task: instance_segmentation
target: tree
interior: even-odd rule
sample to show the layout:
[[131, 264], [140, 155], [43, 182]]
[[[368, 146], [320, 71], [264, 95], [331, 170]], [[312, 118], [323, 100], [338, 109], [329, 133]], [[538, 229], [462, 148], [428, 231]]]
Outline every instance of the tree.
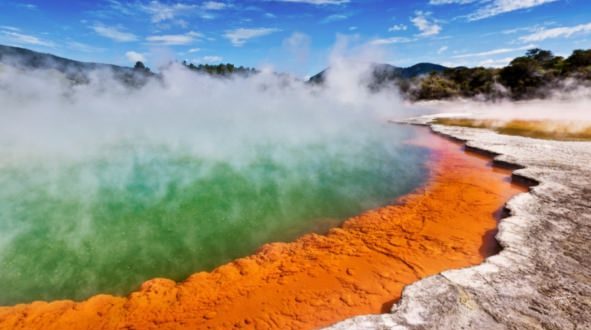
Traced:
[[565, 75], [572, 76], [582, 80], [591, 80], [591, 49], [587, 50], [575, 50], [570, 57], [567, 58], [564, 62], [564, 71]]
[[553, 53], [552, 52], [547, 50], [543, 50], [539, 48], [535, 48], [528, 50], [526, 53], [526, 57], [527, 57], [536, 61], [542, 64], [551, 61], [555, 57]]
[[458, 67], [445, 70], [443, 73], [444, 76], [456, 83], [463, 97], [472, 97], [478, 95], [484, 95], [492, 93], [495, 80], [495, 74], [493, 70], [480, 67], [474, 68]]
[[566, 61], [567, 65], [571, 68], [575, 68], [591, 66], [591, 49], [587, 50], [580, 50], [580, 49], [574, 51], [571, 56], [566, 59]]
[[531, 94], [544, 84], [543, 71], [542, 73], [540, 63], [531, 56], [517, 57], [511, 62], [509, 66], [503, 68], [500, 72], [500, 79], [503, 84], [510, 89], [514, 98], [519, 99], [534, 96]]
[[480, 67], [472, 69], [472, 70], [468, 84], [468, 87], [472, 94], [473, 95], [483, 95], [491, 93], [495, 82], [494, 75], [493, 71], [485, 68]]
[[555, 56], [551, 51], [538, 48], [527, 50], [524, 56], [515, 58], [507, 67], [496, 69], [479, 67], [473, 68], [463, 67], [449, 68], [440, 73], [436, 73], [418, 80], [408, 80], [402, 79], [397, 82], [402, 92], [412, 99], [437, 99], [457, 97], [483, 97], [487, 99], [493, 99], [504, 96], [508, 91], [514, 99], [524, 99], [547, 96], [547, 92], [552, 88], [560, 88], [564, 79], [568, 77], [576, 79], [578, 85], [591, 81], [591, 50], [576, 50], [566, 59], [560, 56]]
[[256, 69], [242, 67], [244, 66], [237, 67], [234, 65], [229, 63], [225, 64], [212, 65], [208, 64], [200, 64], [196, 66], [192, 63], [188, 63], [184, 60], [181, 65], [183, 65], [191, 70], [199, 72], [217, 76], [226, 76], [230, 75], [237, 74], [247, 75], [257, 73]]
[[147, 70], [147, 68], [144, 64], [143, 62], [139, 61], [137, 61], [134, 66], [134, 70], [138, 70], [145, 71]]
[[442, 99], [453, 98], [459, 96], [459, 88], [457, 84], [453, 81], [442, 76], [438, 74], [432, 74], [427, 77], [421, 80], [419, 89], [415, 93], [415, 98], [419, 100], [425, 100]]

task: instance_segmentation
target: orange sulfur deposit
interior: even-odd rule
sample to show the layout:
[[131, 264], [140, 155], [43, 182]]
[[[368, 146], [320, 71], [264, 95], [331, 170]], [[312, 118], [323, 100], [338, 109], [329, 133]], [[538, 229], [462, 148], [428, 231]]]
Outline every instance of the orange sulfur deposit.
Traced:
[[262, 329], [313, 329], [328, 325], [355, 315], [386, 312], [399, 297], [404, 286], [419, 279], [445, 270], [478, 264], [487, 256], [498, 251], [493, 237], [499, 212], [510, 197], [525, 189], [509, 183], [508, 171], [490, 168], [490, 159], [464, 153], [460, 145], [424, 131], [414, 142], [432, 149], [429, 164], [431, 175], [428, 185], [399, 200], [399, 204], [370, 211], [348, 220], [339, 228], [331, 229], [327, 235], [309, 234], [291, 243], [274, 243], [263, 246], [256, 254], [224, 265], [211, 272], [196, 273], [180, 284], [164, 279], [155, 279], [145, 282], [138, 291], [126, 297], [99, 295], [78, 303], [70, 301], [41, 302], [0, 308], [0, 329], [226, 329], [239, 328]]

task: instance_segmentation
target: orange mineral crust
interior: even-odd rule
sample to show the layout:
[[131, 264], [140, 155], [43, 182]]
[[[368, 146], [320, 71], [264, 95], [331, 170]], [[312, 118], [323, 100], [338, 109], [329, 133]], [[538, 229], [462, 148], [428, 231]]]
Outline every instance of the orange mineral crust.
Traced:
[[313, 329], [328, 325], [355, 315], [386, 312], [400, 296], [403, 287], [419, 279], [445, 270], [478, 264], [497, 249], [493, 238], [499, 212], [510, 197], [525, 189], [511, 184], [506, 170], [491, 169], [489, 159], [465, 153], [460, 145], [422, 130], [420, 136], [411, 142], [433, 149], [429, 159], [430, 181], [426, 186], [399, 200], [397, 204], [370, 211], [348, 220], [339, 228], [331, 229], [327, 235], [309, 234], [291, 243], [266, 244], [254, 255], [234, 261], [209, 272], [196, 273], [180, 284], [166, 279], [153, 279], [142, 284], [140, 289], [126, 297], [99, 295], [79, 303], [71, 301], [40, 302], [0, 308], [0, 329], [226, 329], [239, 328], [262, 329]]

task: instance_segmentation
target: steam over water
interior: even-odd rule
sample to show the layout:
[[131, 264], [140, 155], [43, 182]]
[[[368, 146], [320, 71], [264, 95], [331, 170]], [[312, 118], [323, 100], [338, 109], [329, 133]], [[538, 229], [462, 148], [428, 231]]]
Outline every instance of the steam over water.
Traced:
[[72, 86], [58, 73], [51, 71], [21, 72], [0, 66], [0, 306], [40, 299], [82, 299], [97, 293], [127, 294], [149, 278], [164, 277], [180, 280], [197, 271], [208, 270], [234, 258], [248, 255], [266, 242], [291, 240], [306, 232], [323, 230], [367, 209], [388, 203], [415, 188], [424, 178], [425, 151], [402, 143], [413, 135], [410, 129], [386, 124], [384, 119], [402, 109], [394, 97], [383, 95], [368, 95], [354, 84], [340, 83], [318, 90], [297, 82], [265, 73], [252, 78], [213, 79], [173, 67], [164, 72], [162, 81], [155, 81], [138, 90], [129, 89], [112, 80], [106, 72], [95, 72], [89, 85]]

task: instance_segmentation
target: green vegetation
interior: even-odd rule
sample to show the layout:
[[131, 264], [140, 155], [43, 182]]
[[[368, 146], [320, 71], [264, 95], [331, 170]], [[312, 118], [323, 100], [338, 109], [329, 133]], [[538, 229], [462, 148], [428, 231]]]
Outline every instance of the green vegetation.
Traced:
[[145, 66], [143, 62], [139, 61], [135, 63], [133, 70], [136, 72], [140, 72], [149, 73], [151, 72], [149, 68]]
[[409, 82], [400, 83], [403, 93], [413, 100], [431, 100], [448, 99], [461, 97], [466, 98], [478, 97], [490, 100], [508, 96], [516, 100], [547, 97], [549, 90], [560, 87], [563, 82], [570, 77], [581, 82], [591, 84], [591, 50], [576, 50], [567, 58], [556, 56], [550, 51], [536, 48], [530, 50], [523, 56], [515, 58], [508, 66], [498, 69], [479, 67], [474, 68], [460, 67], [447, 69], [442, 72], [432, 72], [428, 76], [415, 78]]
[[188, 63], [183, 60], [182, 64], [191, 70], [218, 76], [226, 76], [235, 74], [248, 75], [258, 73], [257, 69], [244, 67], [243, 66], [237, 67], [234, 65], [229, 63], [225, 64], [212, 65], [204, 64], [195, 65], [192, 63]]
[[[405, 68], [393, 66], [389, 64], [375, 64], [371, 67], [373, 78], [368, 87], [373, 90], [378, 90], [386, 85], [398, 82], [399, 84], [407, 82], [411, 79], [431, 73], [440, 73], [447, 69], [446, 67], [436, 64], [430, 63], [419, 63]], [[322, 84], [325, 82], [327, 74], [331, 68], [328, 68], [311, 77], [308, 82], [315, 84]]]
[[501, 134], [521, 136], [543, 139], [547, 139], [569, 141], [591, 141], [591, 125], [576, 124], [571, 122], [561, 121], [539, 120], [517, 120], [503, 121], [487, 119], [449, 118], [438, 118], [433, 122], [436, 124], [476, 128], [484, 128], [491, 129]]

